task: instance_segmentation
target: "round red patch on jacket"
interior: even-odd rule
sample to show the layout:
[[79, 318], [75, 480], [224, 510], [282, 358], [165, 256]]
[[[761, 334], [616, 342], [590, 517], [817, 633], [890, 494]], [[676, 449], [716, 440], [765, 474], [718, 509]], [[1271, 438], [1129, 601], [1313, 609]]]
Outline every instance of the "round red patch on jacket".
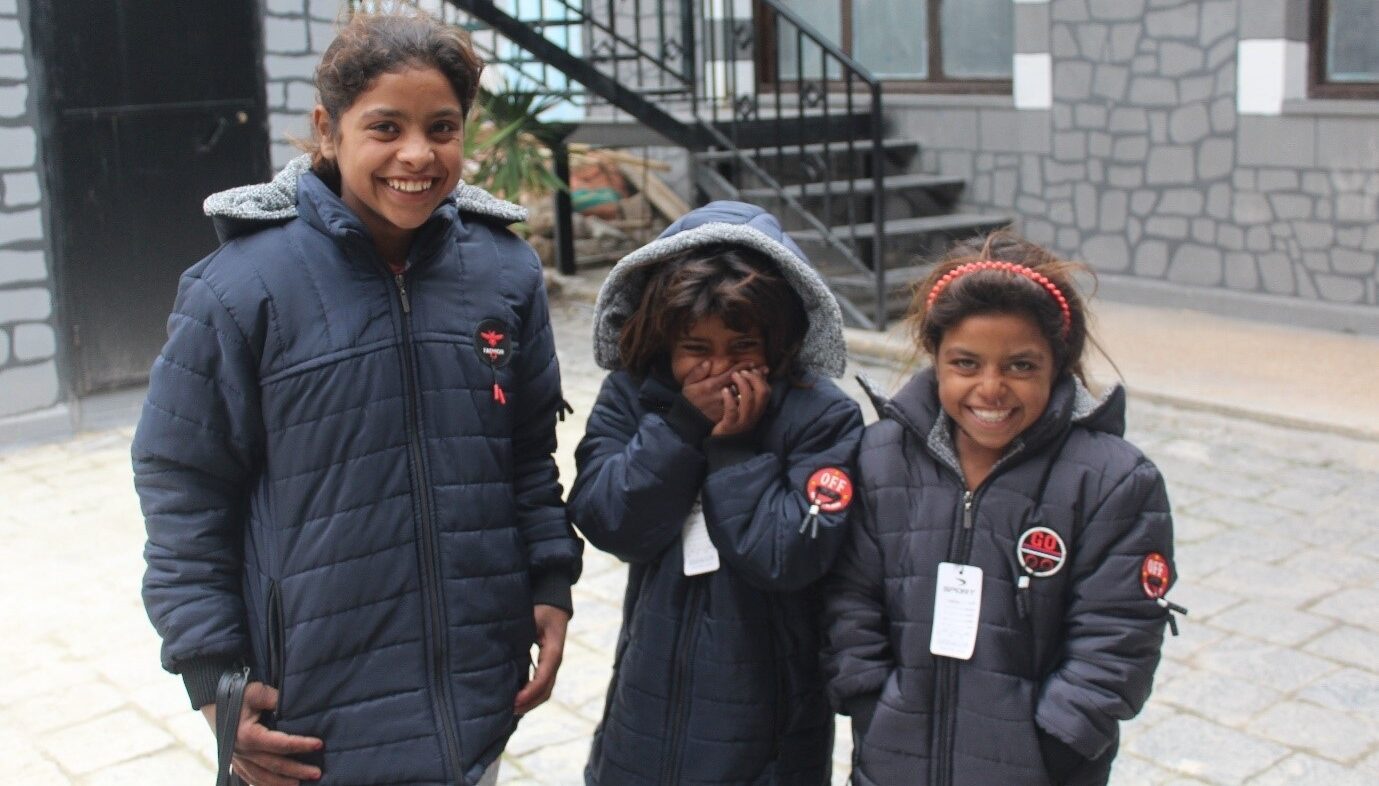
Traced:
[[1166, 558], [1157, 552], [1148, 554], [1143, 560], [1141, 570], [1141, 584], [1146, 596], [1152, 600], [1157, 600], [1166, 594], [1172, 584], [1172, 570]]
[[1034, 527], [1022, 533], [1017, 543], [1017, 556], [1026, 572], [1035, 577], [1046, 577], [1056, 574], [1066, 562], [1067, 554], [1065, 543], [1057, 532], [1047, 527]]
[[846, 472], [836, 467], [825, 467], [814, 472], [807, 481], [805, 493], [807, 500], [813, 505], [817, 505], [821, 512], [837, 512], [845, 509], [850, 505], [853, 495], [853, 484]]

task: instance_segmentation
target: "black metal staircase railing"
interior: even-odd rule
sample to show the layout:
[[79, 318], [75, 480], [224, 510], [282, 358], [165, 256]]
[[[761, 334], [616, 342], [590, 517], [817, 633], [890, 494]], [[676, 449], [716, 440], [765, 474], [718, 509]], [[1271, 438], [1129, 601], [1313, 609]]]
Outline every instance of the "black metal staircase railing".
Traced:
[[[500, 66], [511, 88], [563, 93], [586, 118], [605, 121], [627, 116], [692, 154], [696, 193], [757, 201], [765, 194], [791, 226], [802, 227], [819, 252], [815, 261], [826, 275], [864, 275], [875, 282], [875, 311], [870, 313], [840, 294], [840, 303], [851, 322], [883, 330], [887, 316], [883, 182], [884, 157], [881, 82], [778, 0], [413, 0], [418, 5], [470, 30], [489, 66]], [[755, 7], [753, 18], [737, 15]]]

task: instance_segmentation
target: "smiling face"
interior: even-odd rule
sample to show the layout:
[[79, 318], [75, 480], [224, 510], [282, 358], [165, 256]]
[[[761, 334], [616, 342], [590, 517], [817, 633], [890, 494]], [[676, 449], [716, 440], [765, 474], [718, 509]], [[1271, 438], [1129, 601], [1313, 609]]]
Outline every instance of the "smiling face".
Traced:
[[736, 330], [725, 324], [719, 316], [710, 314], [694, 322], [672, 345], [670, 360], [672, 375], [677, 384], [683, 384], [685, 378], [699, 364], [707, 360], [710, 364], [709, 376], [718, 375], [737, 365], [763, 366], [767, 364], [764, 339], [760, 328], [755, 326], [745, 332]]
[[962, 320], [943, 334], [935, 356], [940, 405], [957, 425], [955, 442], [963, 468], [973, 485], [980, 483], [974, 476], [985, 477], [1010, 443], [1042, 416], [1050, 398], [1054, 373], [1053, 351], [1033, 320], [1018, 313], [972, 315]]
[[385, 261], [400, 265], [405, 259], [415, 232], [454, 189], [461, 174], [464, 120], [460, 102], [447, 78], [436, 68], [411, 68], [381, 75], [342, 114], [334, 125], [324, 107], [317, 106], [312, 117], [321, 140], [321, 156], [334, 161], [340, 171], [341, 198], [366, 226]]

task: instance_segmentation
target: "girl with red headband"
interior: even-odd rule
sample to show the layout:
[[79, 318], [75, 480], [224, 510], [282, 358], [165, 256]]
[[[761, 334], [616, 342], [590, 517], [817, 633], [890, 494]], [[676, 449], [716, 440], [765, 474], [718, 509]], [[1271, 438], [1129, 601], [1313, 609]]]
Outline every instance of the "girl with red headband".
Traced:
[[832, 576], [827, 604], [829, 693], [837, 708], [852, 717], [855, 748], [852, 783], [862, 786], [901, 784], [1104, 784], [1117, 749], [1119, 722], [1135, 716], [1149, 695], [1166, 624], [1182, 609], [1165, 598], [1175, 579], [1171, 519], [1163, 479], [1151, 461], [1123, 439], [1125, 394], [1118, 385], [1098, 399], [1088, 391], [1082, 363], [1088, 336], [1086, 308], [1071, 279], [1076, 266], [1007, 231], [956, 247], [917, 288], [909, 321], [916, 344], [933, 361], [889, 400], [872, 393], [881, 419], [866, 430], [858, 458], [858, 493], [850, 536]]

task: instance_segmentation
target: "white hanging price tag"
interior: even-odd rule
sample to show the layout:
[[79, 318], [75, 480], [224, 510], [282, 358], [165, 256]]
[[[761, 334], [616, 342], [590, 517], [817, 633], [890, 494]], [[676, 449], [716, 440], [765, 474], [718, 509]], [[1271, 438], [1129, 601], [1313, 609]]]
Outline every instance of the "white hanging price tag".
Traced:
[[936, 594], [930, 648], [931, 654], [964, 660], [970, 659], [973, 653], [980, 620], [982, 584], [982, 569], [975, 566], [943, 562], [938, 565]]
[[696, 500], [682, 531], [683, 573], [687, 576], [701, 575], [718, 570], [720, 566], [719, 555], [709, 536], [700, 500]]

